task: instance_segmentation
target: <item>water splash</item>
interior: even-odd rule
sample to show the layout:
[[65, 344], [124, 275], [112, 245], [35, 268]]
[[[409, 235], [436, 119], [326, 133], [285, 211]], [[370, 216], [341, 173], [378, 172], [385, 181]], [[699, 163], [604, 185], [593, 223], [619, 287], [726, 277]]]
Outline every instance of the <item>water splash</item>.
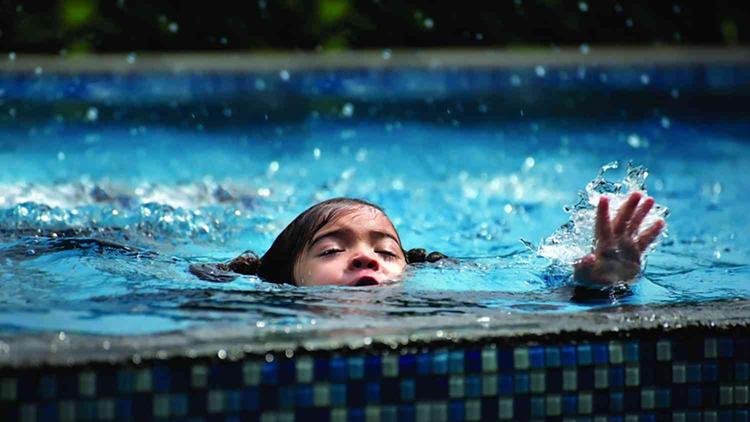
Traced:
[[[585, 190], [579, 192], [578, 202], [572, 206], [565, 205], [565, 211], [570, 213], [570, 219], [550, 236], [543, 240], [537, 251], [539, 255], [552, 261], [554, 266], [569, 268], [577, 259], [591, 252], [597, 205], [601, 196], [606, 195], [610, 200], [611, 215], [615, 215], [616, 211], [631, 192], [641, 192], [646, 195], [646, 180], [649, 174], [648, 169], [643, 166], [634, 166], [629, 161], [627, 165], [625, 177], [619, 181], [611, 181], [605, 177], [607, 173], [620, 167], [617, 161], [603, 165], [597, 176], [585, 186]], [[670, 211], [663, 205], [655, 204], [641, 226], [641, 231], [649, 227], [657, 220], [666, 218]], [[654, 249], [656, 241], [646, 253]]]

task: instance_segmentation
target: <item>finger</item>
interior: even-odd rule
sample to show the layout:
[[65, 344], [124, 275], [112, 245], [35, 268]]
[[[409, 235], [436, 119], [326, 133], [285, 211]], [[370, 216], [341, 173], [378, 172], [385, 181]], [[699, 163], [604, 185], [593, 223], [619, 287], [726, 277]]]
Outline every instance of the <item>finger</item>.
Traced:
[[635, 212], [629, 222], [627, 226], [626, 234], [631, 236], [637, 232], [640, 226], [647, 215], [654, 205], [654, 201], [652, 197], [647, 197], [641, 204]]
[[659, 235], [662, 231], [666, 224], [663, 220], [658, 220], [652, 225], [642, 233], [639, 236], [637, 242], [637, 246], [640, 252], [645, 251], [648, 247]]
[[601, 196], [598, 204], [595, 228], [596, 242], [597, 247], [603, 246], [611, 242], [612, 234], [609, 216], [609, 199], [605, 196]]
[[623, 234], [626, 228], [627, 224], [636, 208], [642, 196], [639, 192], [633, 192], [619, 208], [613, 224], [613, 232], [616, 237]]

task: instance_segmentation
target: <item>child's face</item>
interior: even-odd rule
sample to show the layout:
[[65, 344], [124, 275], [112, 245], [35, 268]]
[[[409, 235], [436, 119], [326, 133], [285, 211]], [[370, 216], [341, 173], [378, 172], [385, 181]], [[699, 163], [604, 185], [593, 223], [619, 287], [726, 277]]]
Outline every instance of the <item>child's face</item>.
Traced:
[[303, 250], [294, 267], [294, 275], [297, 285], [346, 285], [350, 286], [373, 285], [396, 280], [402, 275], [406, 265], [406, 260], [396, 232], [390, 220], [380, 211], [367, 206], [356, 208], [321, 228], [314, 236], [309, 245]]

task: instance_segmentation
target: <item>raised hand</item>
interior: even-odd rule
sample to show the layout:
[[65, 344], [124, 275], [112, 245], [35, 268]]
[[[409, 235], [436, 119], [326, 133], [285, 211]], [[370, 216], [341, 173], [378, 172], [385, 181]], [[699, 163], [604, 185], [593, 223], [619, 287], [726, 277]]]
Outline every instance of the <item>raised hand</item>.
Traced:
[[574, 278], [579, 283], [595, 287], [601, 287], [622, 282], [628, 283], [634, 281], [641, 269], [641, 255], [658, 236], [666, 225], [663, 219], [658, 220], [640, 234], [639, 229], [643, 221], [654, 204], [654, 200], [648, 197], [641, 201], [643, 195], [638, 192], [634, 192], [627, 198], [618, 211], [614, 220], [610, 221], [609, 210], [609, 199], [605, 196], [600, 197], [597, 209], [595, 232], [595, 245], [593, 253], [585, 256], [574, 264]]

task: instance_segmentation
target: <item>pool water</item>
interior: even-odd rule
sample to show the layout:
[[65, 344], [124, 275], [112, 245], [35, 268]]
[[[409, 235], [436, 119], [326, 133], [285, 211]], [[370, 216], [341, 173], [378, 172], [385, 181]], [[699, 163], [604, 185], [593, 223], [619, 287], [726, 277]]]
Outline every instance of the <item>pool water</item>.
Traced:
[[[93, 106], [82, 121], [44, 120], [28, 125], [6, 125], [0, 132], [0, 331], [10, 334], [44, 330], [104, 334], [144, 334], [222, 325], [264, 330], [407, 325], [414, 316], [482, 315], [488, 308], [512, 313], [591, 311], [619, 306], [750, 298], [750, 248], [742, 235], [749, 232], [750, 184], [742, 170], [750, 168], [749, 124], [674, 118], [613, 120], [541, 118], [458, 124], [410, 119], [371, 119], [346, 102], [335, 119], [314, 113], [299, 121], [257, 122], [195, 129], [157, 121], [147, 125], [98, 120]], [[359, 197], [382, 205], [395, 223], [406, 248], [422, 247], [458, 258], [458, 263], [417, 266], [397, 285], [365, 288], [275, 286], [246, 275], [226, 284], [201, 281], [187, 271], [191, 263], [225, 261], [248, 249], [263, 254], [278, 233], [299, 213], [317, 201], [339, 196]], [[647, 258], [646, 271], [630, 295], [611, 303], [574, 303], [564, 277], [571, 257], [586, 249], [590, 239], [575, 235], [550, 249], [550, 237], [575, 214], [588, 212], [575, 207], [582, 195], [587, 203], [586, 186], [613, 160], [621, 164], [602, 173], [612, 183], [626, 180], [627, 161], [642, 167], [639, 176], [668, 219], [669, 231]]]

